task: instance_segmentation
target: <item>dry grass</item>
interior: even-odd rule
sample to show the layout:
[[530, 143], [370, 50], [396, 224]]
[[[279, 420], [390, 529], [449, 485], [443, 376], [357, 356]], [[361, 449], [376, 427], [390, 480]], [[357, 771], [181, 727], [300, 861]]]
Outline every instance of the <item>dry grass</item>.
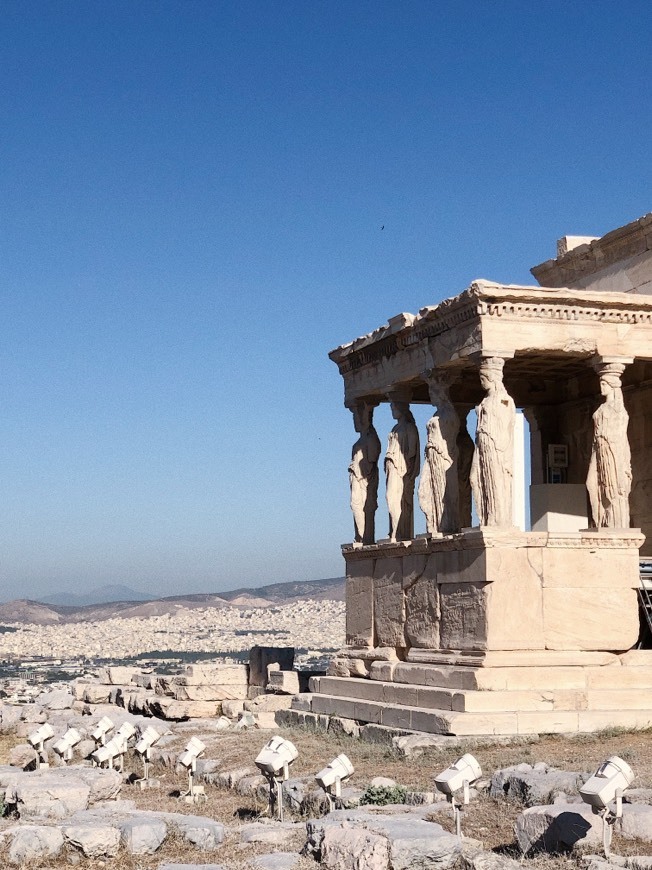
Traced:
[[[162, 861], [189, 863], [214, 861], [231, 870], [242, 869], [253, 855], [275, 851], [269, 844], [240, 844], [240, 828], [266, 812], [266, 805], [252, 797], [206, 785], [207, 801], [197, 807], [181, 801], [176, 796], [186, 788], [186, 778], [172, 769], [157, 764], [151, 772], [161, 780], [161, 790], [143, 790], [125, 783], [121, 797], [133, 800], [140, 809], [204, 815], [223, 823], [227, 830], [225, 842], [216, 853], [202, 853], [172, 835], [155, 856], [129, 856], [122, 852], [117, 858], [100, 861], [81, 858], [78, 866], [92, 870], [155, 870]], [[300, 755], [292, 768], [292, 777], [311, 776], [340, 752], [345, 752], [356, 767], [350, 785], [364, 788], [372, 777], [379, 775], [390, 777], [411, 790], [432, 790], [434, 775], [457, 758], [464, 749], [463, 745], [434, 750], [418, 758], [402, 759], [386, 746], [370, 744], [300, 728], [287, 728], [282, 733], [295, 743]], [[487, 776], [496, 769], [525, 761], [531, 764], [541, 760], [563, 769], [592, 771], [607, 755], [618, 754], [632, 764], [637, 776], [635, 787], [652, 787], [652, 735], [645, 732], [604, 732], [596, 735], [569, 738], [552, 736], [524, 745], [482, 747], [473, 750]], [[483, 795], [465, 812], [463, 827], [465, 835], [481, 840], [486, 848], [518, 857], [514, 841], [513, 824], [520, 810], [517, 805]], [[256, 774], [253, 760], [272, 732], [250, 731], [238, 733], [204, 734], [199, 727], [197, 732], [207, 744], [206, 758], [218, 759], [220, 771], [246, 767]], [[521, 861], [534, 870], [573, 870], [581, 865], [577, 856], [534, 856]], [[615, 854], [642, 854], [652, 851], [647, 844], [624, 839], [615, 831], [612, 847]], [[45, 861], [35, 866], [60, 870], [71, 865], [68, 854], [54, 861]], [[0, 759], [6, 763], [8, 749], [17, 741], [3, 734], [0, 738]], [[277, 847], [282, 851], [297, 851], [304, 841], [300, 831], [288, 845]], [[452, 830], [452, 818], [446, 813], [436, 819], [447, 829]], [[302, 858], [297, 870], [316, 867], [312, 859]], [[177, 737], [179, 748], [188, 740], [189, 732], [185, 730]], [[139, 772], [137, 760], [130, 758], [129, 769]]]

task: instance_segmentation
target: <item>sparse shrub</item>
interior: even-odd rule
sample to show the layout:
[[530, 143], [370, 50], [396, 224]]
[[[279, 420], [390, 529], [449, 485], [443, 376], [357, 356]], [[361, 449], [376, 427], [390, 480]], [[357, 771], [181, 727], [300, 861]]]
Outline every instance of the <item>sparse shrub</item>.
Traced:
[[368, 786], [364, 792], [360, 800], [360, 805], [375, 805], [404, 804], [407, 794], [407, 788], [400, 785], [392, 786]]

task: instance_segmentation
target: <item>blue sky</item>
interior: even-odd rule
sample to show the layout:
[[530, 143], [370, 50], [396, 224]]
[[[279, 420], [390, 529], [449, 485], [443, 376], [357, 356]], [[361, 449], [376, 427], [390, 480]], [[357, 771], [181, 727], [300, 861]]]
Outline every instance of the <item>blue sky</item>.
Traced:
[[[0, 277], [0, 478], [2, 485], [0, 598], [121, 583], [156, 594], [227, 589], [236, 586], [343, 574], [339, 544], [352, 536], [346, 468], [354, 432], [329, 349], [375, 328], [400, 311], [413, 311], [459, 292], [475, 277], [532, 284], [529, 267], [554, 255], [555, 240], [563, 234], [601, 234], [650, 211], [650, 58], [652, 10], [648, 2], [537, 3], [421, 0], [153, 2], [5, 1], [0, 10], [3, 87], [0, 91]], [[392, 423], [385, 408], [375, 418], [383, 442]]]

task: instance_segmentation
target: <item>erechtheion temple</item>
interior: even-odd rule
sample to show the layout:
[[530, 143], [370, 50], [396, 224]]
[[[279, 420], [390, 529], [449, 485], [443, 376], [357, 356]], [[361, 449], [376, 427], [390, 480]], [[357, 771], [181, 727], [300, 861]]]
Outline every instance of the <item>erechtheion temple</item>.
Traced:
[[[590, 731], [612, 726], [652, 725], [652, 650], [639, 649], [639, 558], [652, 550], [652, 214], [597, 239], [566, 237], [558, 243], [558, 257], [531, 269], [540, 286], [511, 286], [478, 279], [461, 294], [418, 312], [391, 317], [387, 325], [330, 352], [344, 380], [345, 398], [357, 435], [349, 468], [353, 542], [342, 546], [347, 574], [347, 643], [325, 676], [312, 679], [311, 712], [404, 729], [458, 735]], [[514, 433], [524, 416], [529, 434], [531, 530], [517, 527], [513, 510], [526, 464], [514, 450]], [[389, 402], [395, 423], [390, 433], [376, 433], [373, 423], [374, 408]], [[418, 403], [434, 409], [425, 431], [419, 432], [410, 408]], [[425, 513], [427, 534], [414, 535], [414, 510]], [[384, 473], [387, 506], [378, 504], [378, 481]]]

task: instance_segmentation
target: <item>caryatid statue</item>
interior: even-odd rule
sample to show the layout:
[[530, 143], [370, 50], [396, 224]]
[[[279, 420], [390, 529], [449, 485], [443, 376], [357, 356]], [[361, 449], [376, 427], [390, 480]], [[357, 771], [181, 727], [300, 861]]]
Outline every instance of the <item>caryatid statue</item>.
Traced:
[[375, 514], [377, 507], [377, 498], [379, 478], [378, 463], [381, 451], [381, 443], [372, 422], [374, 405], [361, 401], [356, 403], [351, 407], [355, 430], [360, 436], [352, 448], [351, 462], [348, 469], [351, 493], [351, 508], [354, 520], [355, 542], [372, 545], [375, 541]]
[[449, 378], [442, 373], [432, 373], [428, 379], [429, 393], [432, 404], [436, 406], [436, 412], [427, 422], [427, 440], [418, 493], [420, 507], [425, 514], [427, 531], [432, 535], [456, 532], [459, 528], [459, 487], [457, 461], [458, 452], [457, 440], [460, 424], [458, 415], [450, 400], [449, 391]]
[[630, 528], [629, 499], [632, 479], [631, 464], [631, 453], [627, 435], [628, 415], [624, 405], [621, 381], [621, 376], [625, 368], [625, 362], [600, 361], [596, 366], [600, 382], [600, 391], [605, 400], [593, 414], [594, 431], [591, 455], [586, 483], [594, 522], [597, 528]]
[[420, 467], [420, 447], [418, 430], [407, 401], [391, 400], [391, 411], [396, 423], [390, 433], [384, 462], [386, 477], [386, 497], [389, 513], [389, 540], [411, 540], [414, 535], [414, 486]]
[[481, 526], [497, 526], [508, 527], [513, 525], [512, 493], [513, 475], [513, 445], [516, 410], [514, 403], [505, 388], [503, 381], [504, 358], [498, 357], [484, 357], [480, 364], [480, 382], [487, 394], [477, 408], [477, 423], [475, 447], [470, 477], [476, 509]]

